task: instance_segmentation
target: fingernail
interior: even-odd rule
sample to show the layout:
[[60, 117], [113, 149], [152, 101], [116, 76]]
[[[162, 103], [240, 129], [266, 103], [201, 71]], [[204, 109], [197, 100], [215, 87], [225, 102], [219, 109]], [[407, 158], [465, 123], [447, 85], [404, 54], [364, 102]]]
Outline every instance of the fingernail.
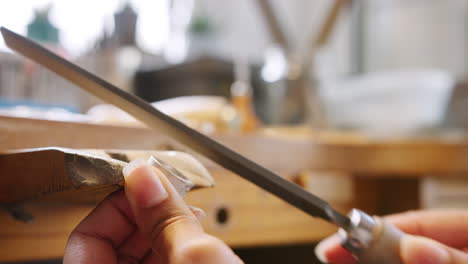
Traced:
[[205, 211], [200, 208], [192, 206], [189, 205], [189, 207], [194, 214], [200, 222], [201, 221], [206, 217], [206, 215]]
[[335, 244], [339, 244], [339, 240], [337, 240], [338, 238], [334, 235], [333, 235], [321, 241], [315, 248], [315, 253], [318, 259], [323, 263], [328, 263], [328, 260], [325, 253], [327, 250]]
[[135, 160], [123, 168], [123, 172], [125, 180], [125, 191], [131, 203], [135, 206], [146, 208], [152, 207], [158, 205], [168, 197], [168, 193], [162, 183], [154, 168], [148, 165], [145, 160]]
[[148, 164], [146, 163], [148, 162], [143, 159], [136, 159], [127, 164], [122, 170], [122, 172], [124, 176], [124, 178], [126, 178], [136, 169], [142, 166]]
[[323, 263], [330, 263], [351, 264], [355, 264], [356, 260], [351, 253], [344, 249], [341, 245], [341, 240], [339, 236], [335, 234], [323, 240], [317, 245], [315, 249], [315, 253], [318, 259]]
[[401, 245], [401, 255], [405, 263], [420, 264], [448, 264], [450, 260], [450, 256], [446, 249], [442, 245], [435, 241], [426, 238], [407, 235], [402, 238]]

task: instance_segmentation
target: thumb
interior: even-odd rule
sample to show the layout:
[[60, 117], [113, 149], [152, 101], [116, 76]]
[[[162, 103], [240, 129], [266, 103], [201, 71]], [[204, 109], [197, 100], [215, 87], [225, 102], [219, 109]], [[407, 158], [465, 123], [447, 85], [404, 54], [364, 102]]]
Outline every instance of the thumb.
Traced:
[[[127, 167], [132, 169], [124, 169], [125, 181], [125, 192], [139, 229], [151, 242], [152, 248], [156, 259], [155, 263], [167, 263], [171, 264], [188, 263], [239, 263], [238, 259], [226, 245], [219, 240], [206, 234], [197, 219], [169, 181], [162, 172], [152, 166], [146, 165], [136, 167], [131, 164]], [[228, 261], [229, 258], [234, 259], [235, 262]]]
[[423, 237], [408, 235], [402, 237], [400, 248], [401, 246], [401, 258], [405, 264], [421, 264], [425, 263], [436, 264], [455, 264], [468, 263], [468, 254], [456, 249], [451, 248], [433, 240]]

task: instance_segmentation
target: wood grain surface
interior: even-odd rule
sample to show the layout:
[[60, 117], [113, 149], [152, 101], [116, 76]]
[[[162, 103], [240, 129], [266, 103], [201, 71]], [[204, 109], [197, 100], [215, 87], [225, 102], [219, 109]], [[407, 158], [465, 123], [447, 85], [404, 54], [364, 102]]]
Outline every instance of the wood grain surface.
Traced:
[[[351, 140], [347, 143], [344, 139], [328, 138], [287, 139], [283, 136], [268, 136], [256, 134], [246, 135], [212, 135], [213, 138], [264, 166], [276, 172], [284, 174], [294, 174], [305, 169], [342, 171], [372, 176], [385, 175], [418, 177], [429, 174], [438, 175], [462, 174], [468, 172], [468, 141], [443, 139], [429, 139], [421, 140], [415, 139], [387, 141], [371, 140]], [[157, 150], [158, 149], [187, 149], [157, 132], [150, 129], [51, 121], [9, 117], [0, 117], [0, 150], [24, 148], [56, 146], [74, 148]], [[204, 158], [199, 157], [208, 167], [216, 166]]]

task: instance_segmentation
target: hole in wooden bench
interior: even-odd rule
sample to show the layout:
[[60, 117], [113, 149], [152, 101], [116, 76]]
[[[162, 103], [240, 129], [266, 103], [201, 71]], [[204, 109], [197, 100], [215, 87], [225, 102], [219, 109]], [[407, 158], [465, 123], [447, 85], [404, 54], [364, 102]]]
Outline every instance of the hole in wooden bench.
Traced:
[[216, 216], [216, 222], [221, 225], [224, 225], [228, 223], [230, 215], [228, 209], [224, 207], [219, 207], [221, 208], [217, 209]]

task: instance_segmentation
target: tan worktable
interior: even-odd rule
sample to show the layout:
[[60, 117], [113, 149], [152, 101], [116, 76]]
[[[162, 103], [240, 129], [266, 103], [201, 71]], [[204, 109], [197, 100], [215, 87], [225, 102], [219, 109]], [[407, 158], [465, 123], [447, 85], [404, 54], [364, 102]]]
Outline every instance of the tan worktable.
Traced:
[[[321, 172], [333, 172], [354, 176], [352, 192], [356, 194], [352, 199], [331, 201], [343, 213], [355, 206], [377, 213], [391, 212], [417, 207], [417, 178], [428, 174], [445, 176], [468, 172], [468, 143], [440, 141], [440, 140], [384, 142], [361, 140], [348, 142], [341, 140], [290, 139], [251, 134], [247, 135], [212, 135], [215, 139], [280, 174], [301, 183], [307, 188], [315, 184], [304, 171]], [[335, 231], [334, 227], [319, 219], [312, 218], [227, 171], [206, 160], [202, 160], [216, 179], [217, 188], [196, 191], [188, 195], [187, 200], [189, 204], [203, 208], [208, 216], [203, 223], [207, 231], [224, 240], [233, 247], [299, 243], [315, 241]], [[147, 129], [6, 117], [0, 117], [0, 150], [54, 146], [82, 149], [135, 149], [148, 150], [182, 148], [163, 135]], [[25, 206], [36, 217], [32, 223], [22, 223], [14, 220], [4, 212], [0, 212], [0, 261], [58, 258], [62, 255], [67, 236], [76, 224], [93, 208], [94, 204], [54, 204], [34, 203]], [[386, 197], [397, 189], [404, 202], [390, 203]], [[340, 182], [335, 181], [326, 191], [332, 193], [339, 189]], [[223, 211], [229, 214], [226, 222], [218, 216]]]

